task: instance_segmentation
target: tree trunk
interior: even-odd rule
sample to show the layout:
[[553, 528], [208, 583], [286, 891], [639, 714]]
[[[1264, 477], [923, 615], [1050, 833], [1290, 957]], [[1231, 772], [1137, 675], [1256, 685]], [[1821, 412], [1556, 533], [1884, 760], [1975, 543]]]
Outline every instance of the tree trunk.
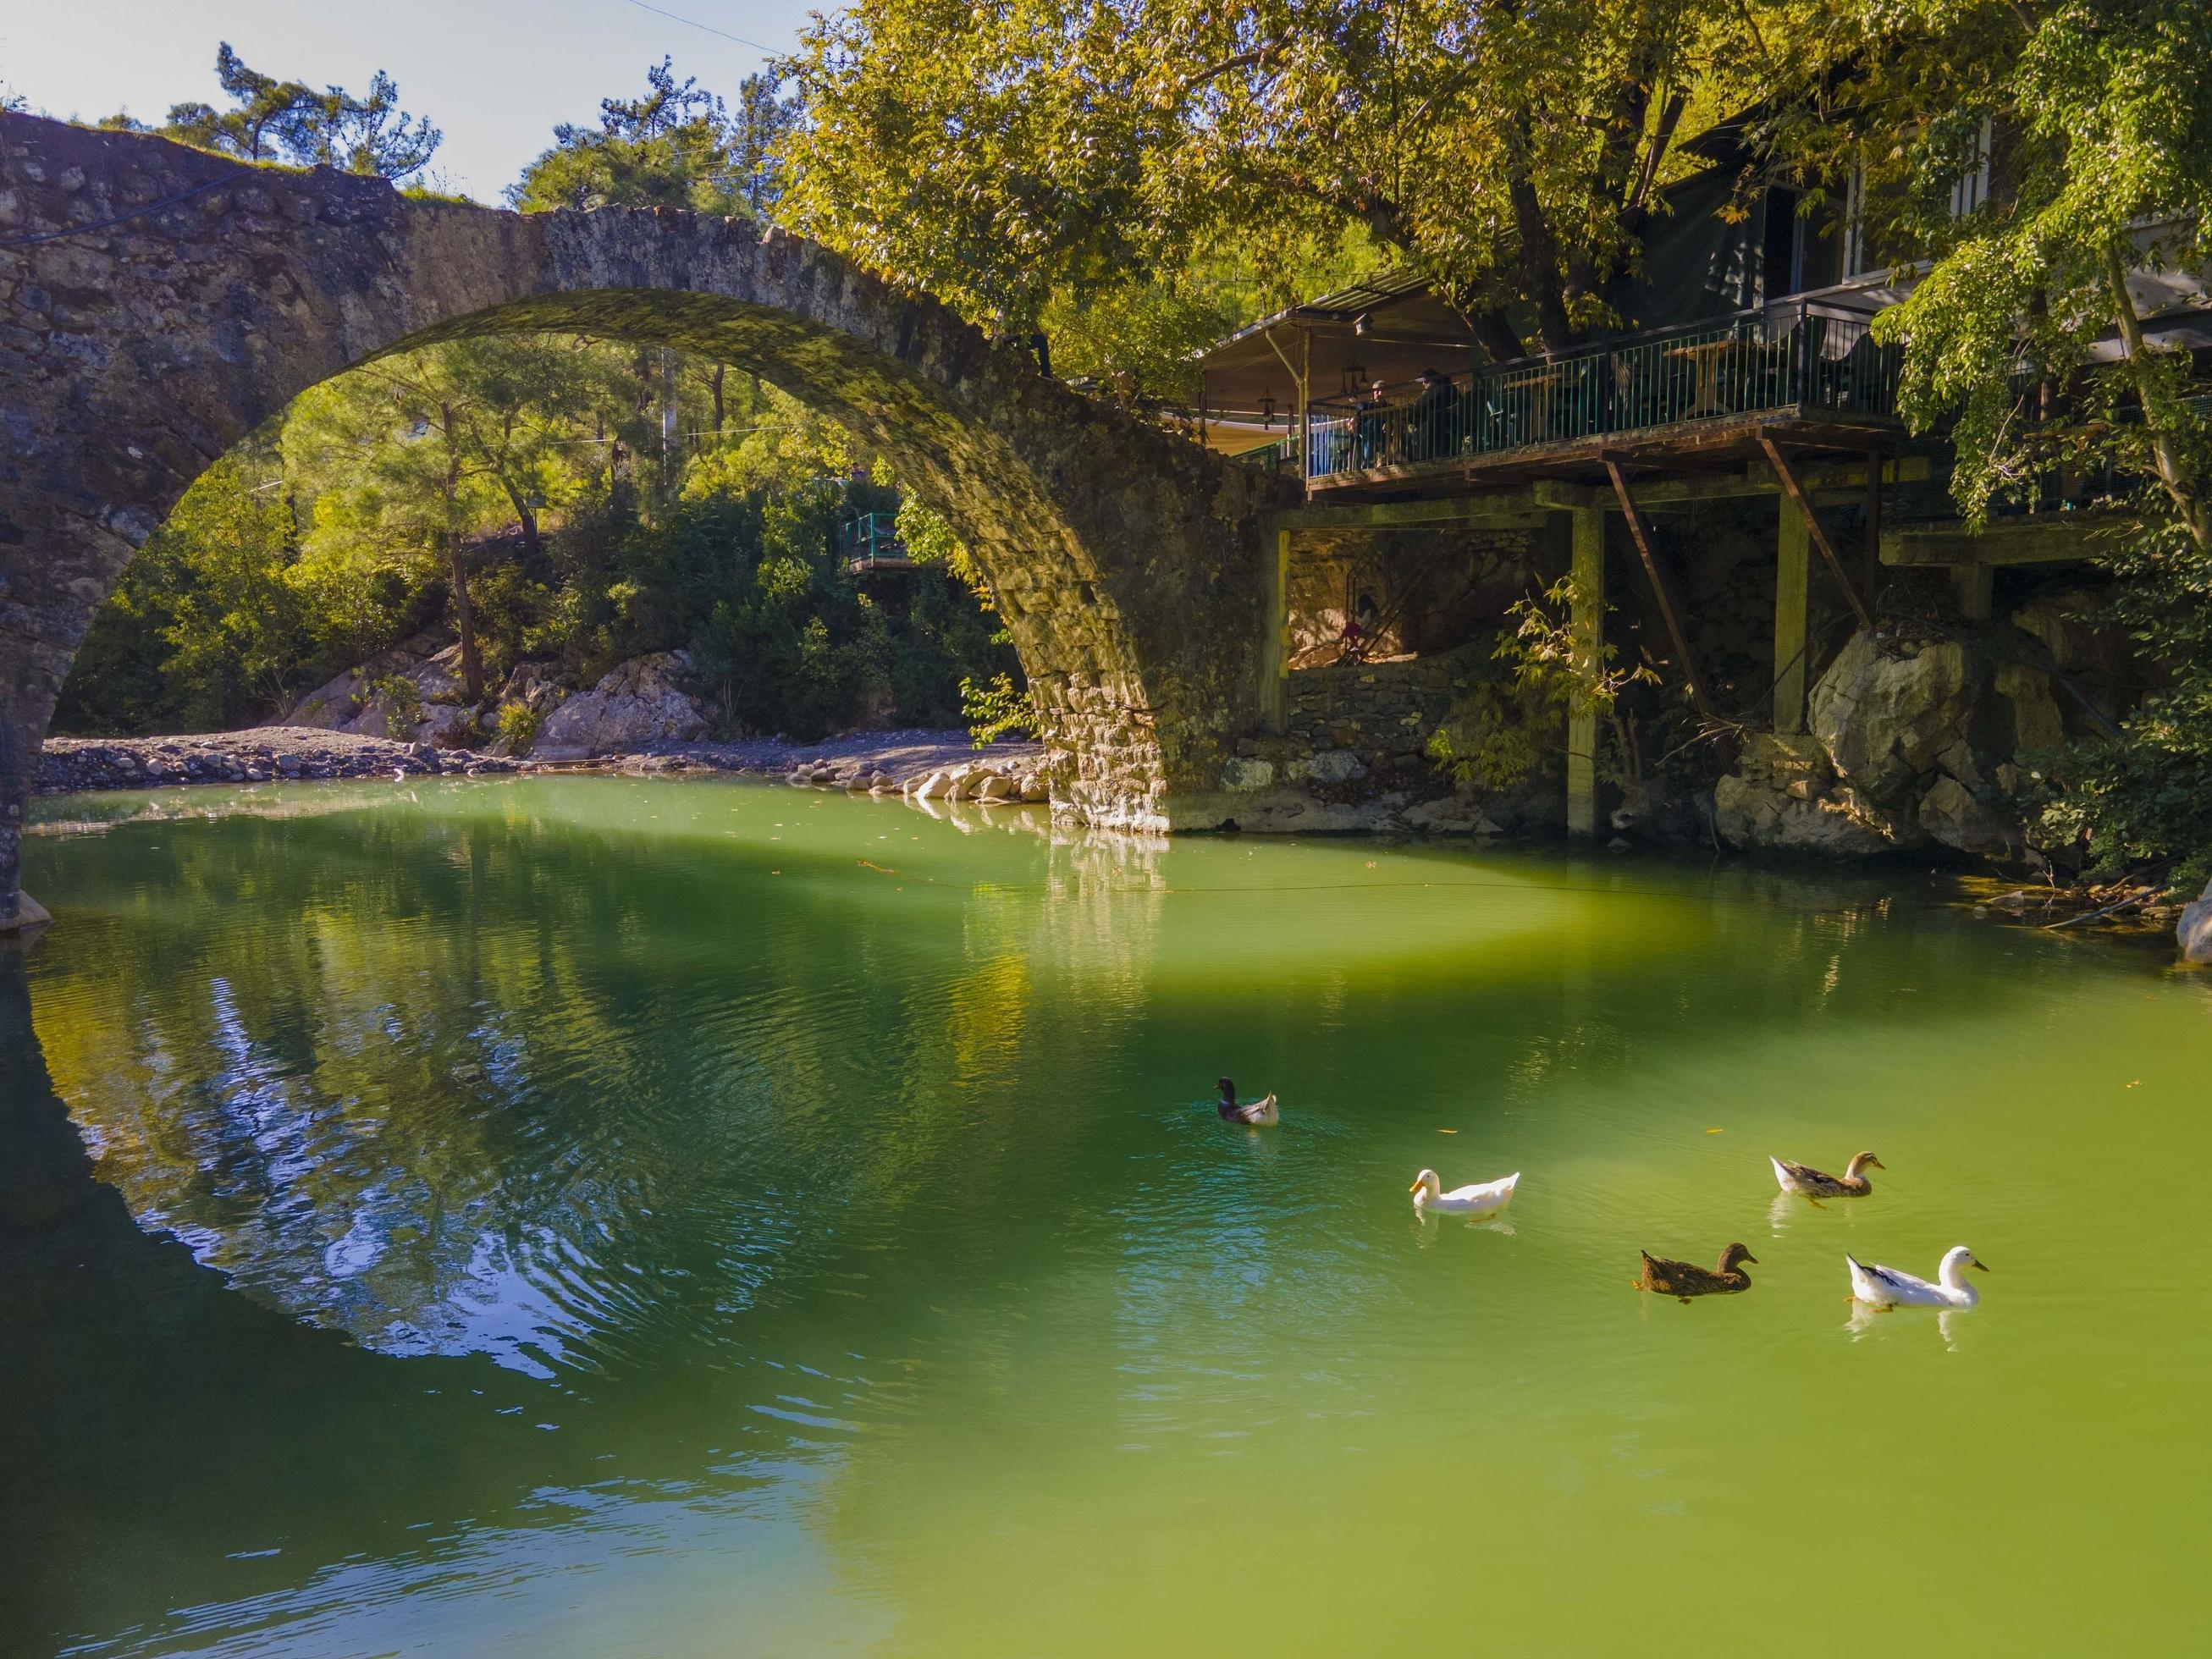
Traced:
[[470, 704], [481, 704], [484, 696], [483, 677], [475, 635], [472, 606], [466, 580], [463, 538], [458, 529], [449, 529], [447, 535], [449, 571], [454, 600], [465, 689]]
[[1558, 246], [1531, 176], [1530, 145], [1518, 125], [1509, 128], [1508, 198], [1519, 240], [1523, 292], [1535, 309], [1540, 337], [1547, 354], [1565, 351], [1577, 343], [1562, 290], [1564, 274]]
[[662, 463], [662, 493], [665, 499], [674, 499], [678, 473], [678, 359], [672, 349], [663, 347], [659, 351]]
[[521, 532], [526, 556], [534, 561], [542, 555], [543, 548], [538, 522], [526, 496], [514, 482], [502, 479], [502, 485], [508, 495]]
[[2140, 398], [2158, 478], [2178, 516], [2200, 551], [2212, 550], [2212, 502], [2205, 495], [2205, 481], [2196, 477], [2177, 439], [2186, 416], [2150, 358], [2133, 300], [2127, 289], [2125, 264], [2117, 246], [2106, 250], [2106, 276], [2130, 371]]
[[443, 482], [447, 550], [465, 694], [471, 705], [481, 703], [484, 694], [483, 672], [475, 635], [472, 605], [466, 579], [464, 538], [458, 519], [460, 456], [451, 404], [441, 404], [441, 422], [446, 444], [447, 468]]
[[711, 380], [713, 430], [719, 441], [725, 423], [725, 382], [726, 367], [718, 363], [714, 370]]

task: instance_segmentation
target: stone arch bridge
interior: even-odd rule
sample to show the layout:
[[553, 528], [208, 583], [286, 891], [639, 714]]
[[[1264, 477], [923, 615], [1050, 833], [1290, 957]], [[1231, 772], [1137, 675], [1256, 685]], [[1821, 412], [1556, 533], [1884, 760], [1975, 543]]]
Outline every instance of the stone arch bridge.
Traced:
[[244, 164], [155, 138], [0, 113], [0, 932], [15, 917], [20, 833], [48, 720], [84, 631], [127, 562], [203, 469], [310, 386], [380, 355], [479, 332], [568, 329], [692, 351], [747, 368], [874, 445], [964, 539], [989, 580], [1038, 698], [1051, 750], [1054, 809], [1091, 823], [1158, 830], [1213, 826], [1225, 815], [1221, 778], [1236, 736], [1262, 719], [1277, 679], [1273, 554], [1261, 535], [1273, 483], [1041, 375], [1027, 353], [993, 343], [930, 299], [902, 295], [808, 240], [738, 220], [623, 208], [532, 216], [404, 197], [380, 179]]

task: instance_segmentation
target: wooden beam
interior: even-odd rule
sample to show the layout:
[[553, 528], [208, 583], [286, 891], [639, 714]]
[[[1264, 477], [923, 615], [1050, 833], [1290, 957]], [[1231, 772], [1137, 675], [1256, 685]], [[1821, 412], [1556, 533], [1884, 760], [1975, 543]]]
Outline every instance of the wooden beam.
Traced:
[[1805, 516], [1789, 500], [1778, 501], [1776, 598], [1773, 627], [1773, 731], [1781, 735], [1796, 735], [1804, 732], [1808, 650], [1808, 599], [1809, 580], [1809, 539]]
[[1956, 520], [1938, 526], [1896, 526], [1884, 531], [1880, 557], [1885, 565], [1912, 567], [1981, 565], [1996, 566], [2079, 561], [2097, 557], [2100, 536], [2133, 529], [2133, 520], [2123, 515], [2082, 513], [2043, 515], [2013, 522], [1997, 521], [1978, 534]]
[[1273, 515], [1275, 525], [1292, 529], [1393, 529], [1460, 524], [1504, 528], [1541, 528], [1547, 518], [1529, 489], [1526, 489], [1390, 501], [1319, 504], [1286, 509]]
[[1871, 629], [1874, 621], [1856, 583], [1852, 580], [1818, 520], [1816, 510], [1783, 452], [1770, 436], [1762, 431], [1758, 440], [1784, 489], [1804, 520], [1808, 533], [1839, 584], [1862, 628]]
[[[1594, 488], [1569, 477], [1538, 477], [1514, 486], [1493, 482], [1472, 487], [1458, 477], [1436, 476], [1419, 481], [1419, 486], [1440, 492], [1423, 499], [1323, 506], [1341, 487], [1322, 478], [1313, 512], [1322, 514], [1382, 511], [1398, 514], [1463, 501], [1492, 504], [1483, 510], [1512, 511], [1515, 502], [1526, 501], [1539, 508], [1572, 509]], [[1751, 459], [1729, 472], [1700, 471], [1690, 477], [1638, 478], [1635, 481], [1638, 501], [1644, 508], [1747, 498], [1778, 493], [1782, 487], [1763, 459]], [[1867, 487], [1865, 466], [1861, 461], [1801, 464], [1797, 477], [1818, 505], [1844, 506], [1863, 501]], [[1907, 455], [1881, 464], [1885, 484], [1924, 482], [1934, 477], [1934, 465], [1928, 455]], [[1636, 465], [1656, 466], [1664, 463], [1645, 459]], [[1322, 527], [1328, 521], [1316, 517], [1311, 527]], [[1609, 489], [1599, 483], [1597, 493], [1609, 496]]]
[[1643, 517], [1638, 511], [1627, 480], [1618, 462], [1607, 459], [1607, 469], [1642, 562], [1653, 588], [1672, 642], [1682, 666], [1694, 706], [1706, 720], [1717, 718], [1698, 674], [1669, 585], [1660, 565]]
[[[1570, 623], [1575, 666], [1594, 672], [1601, 671], [1605, 606], [1604, 514], [1601, 507], [1589, 502], [1570, 513], [1571, 529], [1571, 574], [1574, 593]], [[1597, 831], [1596, 760], [1598, 720], [1595, 705], [1571, 702], [1567, 718], [1566, 811], [1568, 834], [1579, 838], [1594, 839]]]

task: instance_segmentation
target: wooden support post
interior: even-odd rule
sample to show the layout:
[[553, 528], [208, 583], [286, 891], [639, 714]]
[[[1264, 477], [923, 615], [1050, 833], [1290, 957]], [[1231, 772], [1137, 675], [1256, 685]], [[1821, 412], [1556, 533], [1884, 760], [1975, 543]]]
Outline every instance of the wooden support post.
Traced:
[[1884, 463], [1880, 452], [1869, 452], [1867, 459], [1867, 486], [1864, 508], [1865, 532], [1863, 556], [1863, 596], [1869, 611], [1877, 604], [1880, 568], [1879, 553], [1881, 527], [1882, 490]]
[[1278, 736], [1285, 730], [1287, 714], [1287, 687], [1291, 654], [1291, 623], [1288, 586], [1292, 532], [1282, 527], [1275, 535], [1272, 562], [1273, 577], [1267, 615], [1269, 622], [1266, 644], [1273, 661], [1262, 688], [1268, 729]]
[[1990, 621], [1993, 611], [1993, 567], [1978, 562], [1954, 565], [1951, 574], [1960, 598], [1962, 611], [1966, 620], [1978, 622]]
[[1808, 643], [1808, 615], [1810, 539], [1804, 514], [1791, 500], [1778, 500], [1778, 520], [1776, 596], [1773, 631], [1773, 731], [1784, 736], [1802, 733], [1805, 721]]
[[1856, 583], [1850, 577], [1820, 523], [1812, 501], [1778, 446], [1762, 431], [1758, 439], [1784, 490], [1804, 518], [1809, 536], [1840, 585], [1862, 628], [1872, 628], [1873, 619]]
[[1619, 462], [1608, 457], [1605, 465], [1645, 572], [1653, 586], [1669, 637], [1684, 672], [1695, 708], [1707, 720], [1717, 719], [1696, 666], [1671, 589], [1656, 557], [1656, 550]]
[[[1605, 605], [1604, 517], [1601, 508], [1589, 504], [1571, 511], [1571, 574], [1574, 601], [1570, 622], [1576, 667], [1593, 671], [1601, 670]], [[1595, 762], [1598, 742], [1598, 719], [1595, 707], [1571, 703], [1567, 723], [1566, 805], [1568, 834], [1577, 838], [1595, 839], [1597, 828]]]

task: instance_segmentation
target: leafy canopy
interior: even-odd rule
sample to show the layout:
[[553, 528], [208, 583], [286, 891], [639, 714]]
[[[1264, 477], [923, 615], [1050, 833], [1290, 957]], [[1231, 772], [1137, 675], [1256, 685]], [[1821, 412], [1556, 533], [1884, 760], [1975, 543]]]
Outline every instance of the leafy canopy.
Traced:
[[180, 141], [247, 161], [276, 161], [301, 166], [325, 165], [398, 180], [417, 173], [428, 164], [443, 137], [427, 118], [414, 118], [399, 107], [397, 84], [382, 70], [374, 73], [367, 95], [357, 97], [336, 85], [316, 89], [300, 81], [282, 80], [251, 69], [228, 43], [222, 43], [216, 59], [216, 79], [232, 102], [222, 110], [201, 101], [173, 105], [162, 131]]
[[1050, 308], [1214, 258], [1273, 275], [1354, 237], [1430, 276], [1461, 304], [1494, 356], [1565, 344], [1605, 320], [1607, 286], [1633, 263], [1660, 185], [1699, 163], [1682, 145], [1734, 111], [1803, 85], [1819, 54], [1777, 58], [1767, 49], [1804, 9], [1790, 0], [865, 0], [817, 21], [789, 64], [809, 118], [785, 145], [793, 222], [867, 264], [1012, 332], [1034, 329]]
[[754, 74], [743, 81], [735, 112], [690, 78], [678, 83], [669, 58], [657, 65], [647, 69], [646, 91], [635, 99], [604, 98], [597, 127], [563, 124], [555, 128], [555, 144], [530, 164], [507, 195], [511, 204], [526, 211], [615, 205], [678, 207], [716, 213], [765, 216], [781, 193], [775, 148], [795, 120], [795, 107], [773, 77]]

